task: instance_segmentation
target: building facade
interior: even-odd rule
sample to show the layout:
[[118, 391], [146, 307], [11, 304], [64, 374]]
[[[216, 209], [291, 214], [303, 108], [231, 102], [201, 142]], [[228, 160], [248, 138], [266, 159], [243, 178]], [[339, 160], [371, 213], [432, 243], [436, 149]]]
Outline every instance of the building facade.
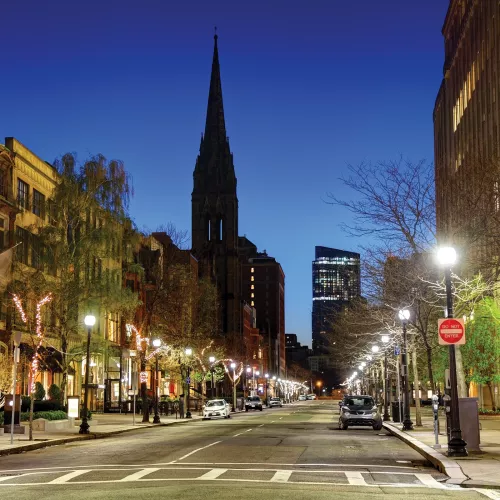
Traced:
[[315, 246], [315, 259], [312, 264], [312, 283], [313, 297], [312, 320], [312, 348], [315, 355], [319, 356], [328, 352], [328, 345], [327, 336], [332, 333], [335, 316], [354, 299], [360, 297], [361, 293], [360, 270], [360, 255], [357, 253], [320, 246]]

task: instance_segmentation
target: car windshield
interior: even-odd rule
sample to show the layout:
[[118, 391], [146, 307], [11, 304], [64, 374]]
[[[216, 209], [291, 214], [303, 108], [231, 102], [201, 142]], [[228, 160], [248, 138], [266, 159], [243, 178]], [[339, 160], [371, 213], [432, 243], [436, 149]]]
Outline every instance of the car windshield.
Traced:
[[260, 401], [260, 398], [256, 396], [252, 396], [254, 397], [249, 397], [248, 396], [247, 401]]
[[347, 398], [346, 403], [349, 406], [368, 407], [372, 407], [374, 406], [374, 402], [372, 398], [367, 397], [365, 398], [361, 397], [355, 398], [357, 397]]
[[225, 401], [221, 400], [214, 400], [212, 401], [208, 401], [206, 405], [208, 407], [220, 406], [224, 406], [225, 405]]
[[280, 399], [276, 397], [274, 397], [270, 399], [272, 400], [270, 401], [280, 401]]

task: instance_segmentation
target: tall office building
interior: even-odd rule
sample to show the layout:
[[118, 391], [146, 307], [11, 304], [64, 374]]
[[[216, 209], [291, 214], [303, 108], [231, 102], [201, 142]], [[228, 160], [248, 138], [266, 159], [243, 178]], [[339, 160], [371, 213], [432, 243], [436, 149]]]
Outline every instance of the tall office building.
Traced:
[[332, 332], [336, 315], [355, 298], [359, 297], [361, 292], [360, 273], [360, 255], [357, 253], [320, 246], [315, 246], [315, 259], [312, 263], [312, 278], [313, 298], [312, 321], [312, 347], [315, 355], [325, 354], [328, 349], [327, 335]]
[[500, 186], [498, 178], [500, 98], [500, 2], [486, 0], [450, 0], [449, 6], [442, 30], [445, 53], [442, 82], [435, 103], [433, 116], [434, 130], [436, 196], [436, 214], [438, 238], [461, 246], [462, 259], [468, 253], [468, 266], [480, 267], [480, 260], [491, 262], [498, 251], [498, 245], [493, 239], [498, 235], [498, 231], [483, 230], [482, 236], [478, 238], [477, 230], [496, 219], [497, 224], [500, 217]]

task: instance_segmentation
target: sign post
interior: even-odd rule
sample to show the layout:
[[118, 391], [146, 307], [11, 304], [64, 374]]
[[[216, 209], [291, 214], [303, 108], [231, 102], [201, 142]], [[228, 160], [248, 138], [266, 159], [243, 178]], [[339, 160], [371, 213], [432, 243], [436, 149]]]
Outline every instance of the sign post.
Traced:
[[454, 318], [448, 318], [444, 319], [438, 319], [438, 325], [439, 345], [461, 345], [465, 344], [465, 330], [464, 321], [460, 319]]

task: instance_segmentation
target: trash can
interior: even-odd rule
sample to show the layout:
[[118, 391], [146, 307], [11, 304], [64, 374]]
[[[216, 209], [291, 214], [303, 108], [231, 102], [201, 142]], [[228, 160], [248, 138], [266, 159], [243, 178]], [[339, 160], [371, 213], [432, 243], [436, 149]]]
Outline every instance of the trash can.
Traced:
[[398, 401], [393, 401], [391, 404], [391, 413], [393, 422], [401, 422], [400, 413], [400, 402]]

